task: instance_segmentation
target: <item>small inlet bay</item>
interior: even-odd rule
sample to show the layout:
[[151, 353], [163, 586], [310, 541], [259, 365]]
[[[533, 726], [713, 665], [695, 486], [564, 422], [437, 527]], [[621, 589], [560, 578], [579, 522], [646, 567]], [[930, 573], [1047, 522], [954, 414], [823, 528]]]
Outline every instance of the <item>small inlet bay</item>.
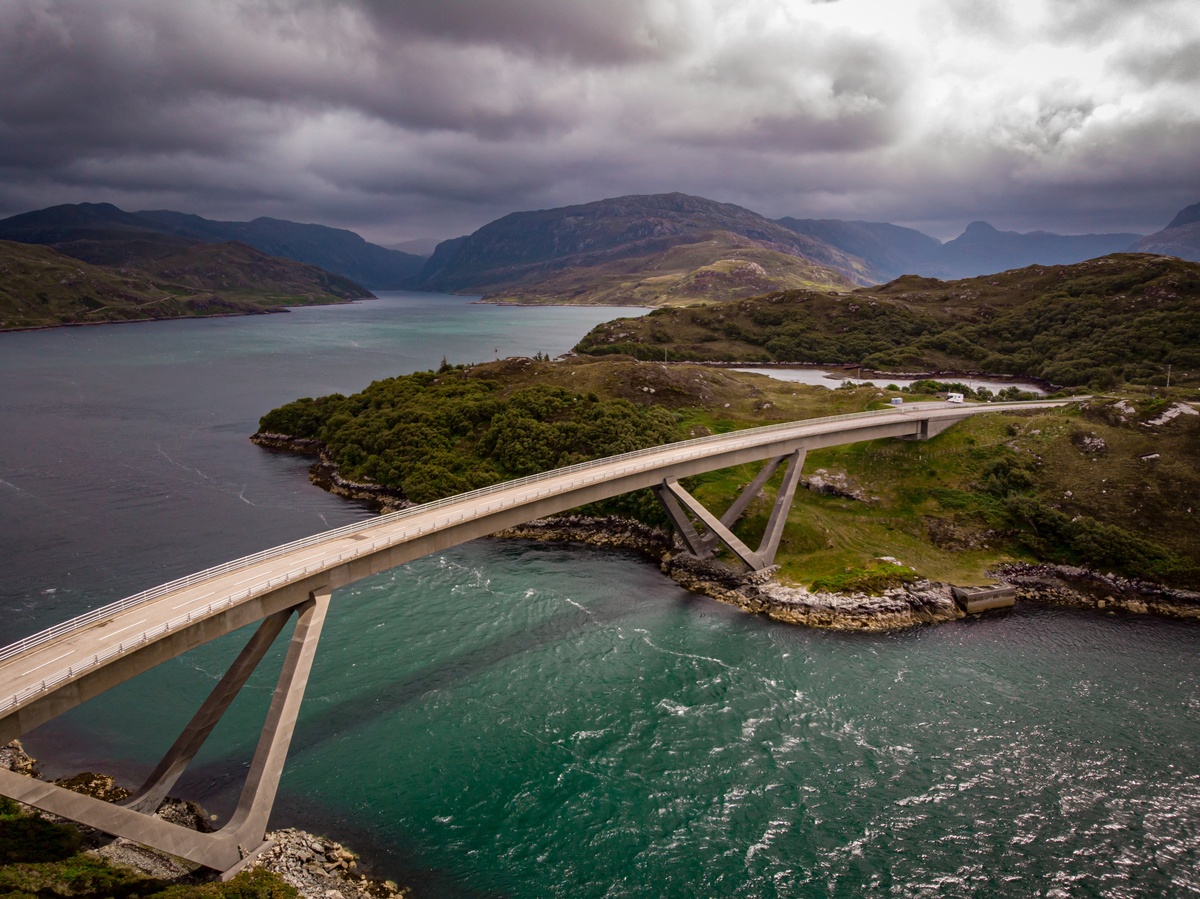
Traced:
[[[271, 825], [303, 827], [353, 845], [373, 873], [411, 886], [417, 896], [464, 897], [1193, 895], [1200, 887], [1200, 672], [1194, 623], [1024, 605], [1007, 614], [881, 635], [818, 632], [772, 622], [687, 593], [639, 557], [581, 546], [483, 539], [379, 575], [336, 592]], [[306, 458], [264, 450], [247, 441], [263, 412], [297, 397], [358, 390], [374, 379], [459, 362], [564, 351], [615, 310], [596, 307], [505, 308], [442, 295], [385, 292], [379, 301], [295, 310], [289, 314], [0, 334], [0, 642], [6, 642], [162, 581], [371, 514], [308, 483]], [[165, 751], [243, 643], [238, 634], [171, 661], [36, 731], [24, 742], [49, 775], [103, 770], [132, 787]], [[274, 682], [268, 665], [258, 672], [176, 790], [224, 819], [232, 809]]]

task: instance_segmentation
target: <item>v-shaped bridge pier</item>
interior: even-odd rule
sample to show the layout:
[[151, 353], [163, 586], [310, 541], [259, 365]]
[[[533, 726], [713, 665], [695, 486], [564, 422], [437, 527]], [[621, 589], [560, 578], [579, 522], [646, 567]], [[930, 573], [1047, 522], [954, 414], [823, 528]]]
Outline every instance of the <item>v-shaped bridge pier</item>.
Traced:
[[[769, 459], [751, 483], [745, 487], [722, 516], [717, 518], [679, 484], [675, 478], [667, 478], [654, 489], [678, 535], [691, 553], [700, 558], [709, 557], [719, 541], [753, 571], [761, 571], [773, 565], [799, 480], [807, 450], [798, 449], [789, 455]], [[758, 550], [752, 550], [730, 530], [782, 464], [787, 466]], [[708, 532], [701, 535], [689, 518], [687, 512], [699, 520]]]
[[[267, 616], [177, 740], [139, 790], [118, 805], [72, 791], [60, 786], [0, 769], [0, 792], [20, 802], [111, 834], [118, 835], [222, 872], [227, 880], [270, 844], [263, 839], [332, 593], [323, 589], [296, 606]], [[266, 719], [235, 813], [223, 827], [212, 833], [203, 833], [157, 818], [154, 814], [293, 615], [297, 620]]]

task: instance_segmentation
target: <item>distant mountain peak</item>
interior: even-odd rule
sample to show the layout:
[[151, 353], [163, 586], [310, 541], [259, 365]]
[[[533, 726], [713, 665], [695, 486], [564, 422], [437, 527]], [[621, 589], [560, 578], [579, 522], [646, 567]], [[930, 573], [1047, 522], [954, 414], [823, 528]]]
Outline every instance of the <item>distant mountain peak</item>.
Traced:
[[1200, 222], [1200, 203], [1196, 203], [1181, 210], [1167, 226], [1167, 230], [1195, 223]]
[[969, 223], [964, 231], [964, 235], [981, 236], [988, 235], [988, 236], [1000, 233], [995, 227], [985, 221], [979, 220]]
[[1193, 261], [1200, 261], [1200, 202], [1182, 209], [1164, 229], [1137, 242], [1133, 247], [1135, 251], [1174, 256]]

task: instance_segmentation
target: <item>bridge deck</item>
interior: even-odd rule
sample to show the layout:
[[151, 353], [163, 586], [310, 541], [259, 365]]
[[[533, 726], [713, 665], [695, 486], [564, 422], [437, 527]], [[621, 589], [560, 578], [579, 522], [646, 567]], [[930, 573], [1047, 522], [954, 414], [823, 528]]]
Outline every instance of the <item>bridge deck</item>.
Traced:
[[763, 427], [673, 444], [560, 469], [379, 517], [259, 553], [122, 600], [0, 649], [0, 741], [8, 740], [132, 676], [207, 641], [295, 604], [316, 588], [336, 588], [366, 576], [522, 522], [679, 477], [807, 449], [886, 437], [921, 435], [923, 428], [942, 427], [972, 415], [997, 411], [1053, 408], [1069, 400], [977, 405], [926, 403]]

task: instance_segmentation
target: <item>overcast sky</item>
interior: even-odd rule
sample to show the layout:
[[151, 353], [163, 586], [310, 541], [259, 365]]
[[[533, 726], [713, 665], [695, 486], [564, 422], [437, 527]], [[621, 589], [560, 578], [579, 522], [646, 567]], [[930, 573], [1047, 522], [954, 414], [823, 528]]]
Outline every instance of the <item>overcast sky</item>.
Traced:
[[555, 207], [627, 194], [681, 191], [743, 205], [766, 215], [897, 221], [948, 239], [976, 218], [1013, 230], [1152, 232], [1162, 227], [1179, 208], [1200, 201], [1200, 10], [1193, 0], [392, 0], [2, 0], [0, 21], [0, 217], [58, 203], [109, 201], [129, 210], [167, 208], [235, 221], [265, 215], [350, 228], [379, 243], [462, 235], [510, 211]]

